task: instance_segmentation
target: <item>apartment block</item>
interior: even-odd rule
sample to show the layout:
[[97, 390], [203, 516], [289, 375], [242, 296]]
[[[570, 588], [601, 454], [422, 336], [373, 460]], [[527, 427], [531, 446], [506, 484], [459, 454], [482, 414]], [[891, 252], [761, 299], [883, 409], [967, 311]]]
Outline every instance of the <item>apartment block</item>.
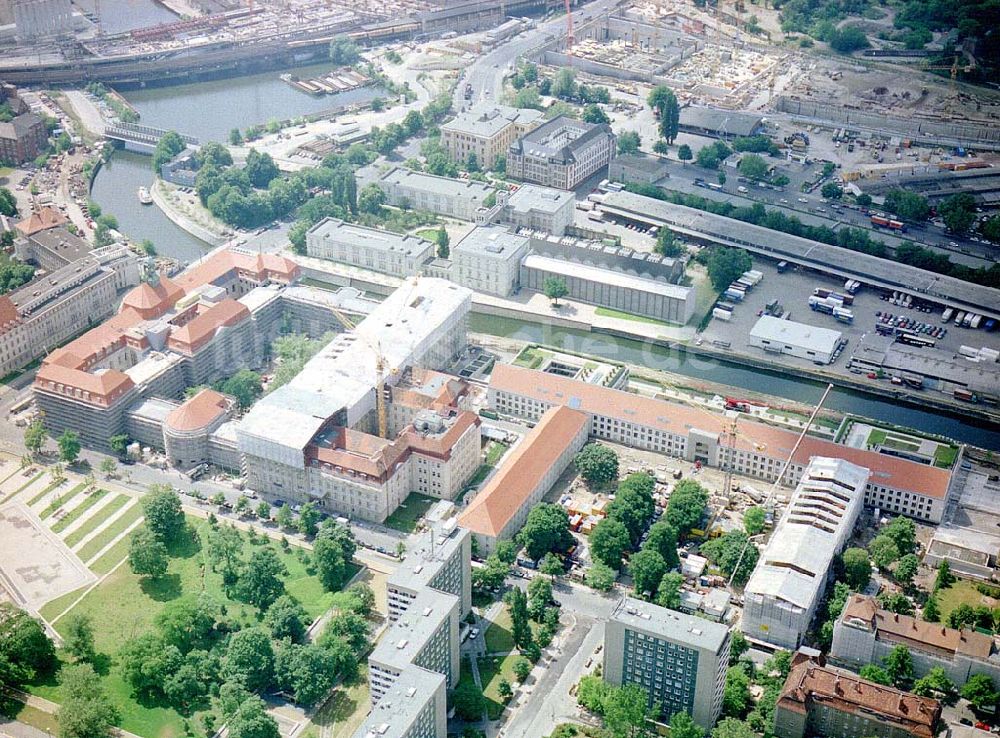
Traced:
[[865, 491], [864, 504], [894, 514], [902, 514], [929, 523], [940, 523], [951, 482], [951, 471], [865, 449], [858, 449], [807, 435], [798, 444], [798, 433], [743, 419], [735, 445], [728, 442], [729, 421], [723, 416], [710, 414], [678, 403], [641, 397], [626, 391], [507, 364], [498, 364], [491, 374], [488, 398], [491, 409], [535, 421], [552, 406], [568, 406], [590, 415], [590, 437], [613, 442], [719, 468], [731, 468], [735, 473], [774, 483], [784, 466], [790, 449], [795, 449], [781, 483], [790, 487], [797, 484], [814, 455], [842, 459], [871, 471]]
[[396, 570], [387, 578], [387, 597], [390, 621], [395, 621], [408, 611], [420, 592], [428, 588], [456, 596], [460, 603], [460, 616], [464, 618], [471, 611], [471, 533], [457, 526], [453, 519], [438, 526], [433, 526], [420, 537], [417, 547], [412, 548]]
[[507, 297], [520, 287], [520, 263], [529, 250], [530, 241], [527, 237], [511, 232], [501, 226], [487, 226], [474, 229], [452, 248], [453, 272], [452, 278], [458, 283], [475, 291]]
[[434, 256], [435, 244], [413, 235], [401, 235], [386, 231], [349, 224], [337, 219], [325, 218], [310, 229], [306, 235], [306, 247], [308, 256], [340, 262], [399, 277], [411, 276], [418, 272], [423, 263]]
[[729, 660], [730, 638], [727, 626], [690, 615], [670, 610], [639, 600], [626, 597], [622, 600], [605, 626], [603, 674], [606, 681], [614, 686], [637, 685], [648, 691], [650, 709], [660, 718], [666, 720], [676, 712], [685, 711], [706, 730], [714, 725], [721, 711], [726, 672]]
[[814, 457], [802, 475], [787, 507], [774, 531], [745, 588], [745, 605], [740, 627], [748, 637], [792, 650], [800, 646], [822, 600], [835, 556], [840, 553], [849, 539], [860, 514], [870, 473], [867, 469], [836, 458]]
[[440, 126], [442, 144], [454, 161], [467, 162], [471, 154], [475, 155], [481, 168], [490, 169], [495, 165], [497, 157], [505, 155], [510, 145], [517, 139], [537, 127], [543, 121], [543, 113], [539, 110], [514, 108], [500, 105], [485, 104], [473, 106], [450, 121]]
[[862, 679], [853, 673], [821, 665], [798, 653], [776, 704], [774, 719], [774, 735], [778, 738], [804, 738], [809, 735], [830, 738], [933, 738], [940, 728], [941, 704], [936, 700], [923, 697]]
[[973, 675], [984, 673], [1000, 684], [1000, 654], [992, 637], [970, 629], [957, 629], [880, 609], [876, 599], [859, 594], [852, 594], [834, 626], [833, 644], [829, 656], [831, 662], [857, 670], [867, 664], [879, 663], [896, 647], [902, 645], [909, 651], [912, 660], [915, 678], [921, 678], [934, 668], [942, 668], [950, 679], [960, 687]]
[[608, 124], [591, 124], [564, 116], [560, 116], [541, 125], [511, 144], [507, 154], [507, 173], [510, 178], [570, 191], [596, 172], [607, 167], [616, 154], [616, 137]]

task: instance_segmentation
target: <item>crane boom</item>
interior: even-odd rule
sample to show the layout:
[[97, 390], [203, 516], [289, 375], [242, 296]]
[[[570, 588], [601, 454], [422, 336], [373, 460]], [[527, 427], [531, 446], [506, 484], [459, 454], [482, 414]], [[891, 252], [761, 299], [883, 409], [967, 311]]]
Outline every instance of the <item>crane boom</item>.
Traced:
[[567, 13], [567, 54], [572, 57], [572, 50], [575, 40], [573, 25], [573, 20], [571, 6], [571, 0], [564, 0], [566, 13]]

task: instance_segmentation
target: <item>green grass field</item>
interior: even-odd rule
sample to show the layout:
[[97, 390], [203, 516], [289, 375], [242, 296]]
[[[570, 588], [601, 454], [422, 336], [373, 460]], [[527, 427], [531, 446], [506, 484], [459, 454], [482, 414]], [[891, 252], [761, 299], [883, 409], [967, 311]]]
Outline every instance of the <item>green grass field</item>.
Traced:
[[498, 720], [504, 710], [504, 704], [499, 695], [499, 685], [502, 679], [506, 679], [513, 687], [516, 681], [513, 671], [513, 663], [518, 659], [518, 654], [511, 654], [505, 657], [487, 657], [479, 659], [480, 678], [484, 686], [483, 691], [486, 701], [486, 709], [491, 720]]
[[[28, 501], [27, 505], [31, 507], [38, 503], [42, 499], [50, 492], [58, 486], [58, 484], [53, 482], [46, 486], [42, 491], [38, 493]], [[42, 475], [40, 473], [28, 483], [22, 486], [21, 490], [25, 489], [32, 483]]]
[[[183, 542], [173, 546], [167, 575], [157, 581], [148, 581], [134, 575], [128, 565], [121, 566], [85, 596], [71, 612], [89, 615], [93, 622], [95, 646], [98, 653], [110, 656], [111, 664], [103, 681], [108, 694], [121, 712], [121, 727], [136, 734], [153, 738], [181, 738], [185, 733], [184, 718], [171, 708], [137, 701], [114, 662], [115, 656], [126, 640], [151, 631], [157, 616], [169, 602], [186, 595], [207, 593], [223, 605], [228, 618], [248, 625], [258, 623], [256, 608], [228, 598], [223, 589], [221, 576], [205, 565], [203, 545], [209, 524], [205, 519], [189, 518], [189, 534]], [[335, 594], [324, 591], [318, 579], [306, 571], [307, 552], [292, 545], [287, 552], [271, 539], [257, 539], [262, 542], [254, 544], [244, 535], [244, 556], [248, 556], [261, 546], [271, 546], [287, 569], [285, 580], [286, 590], [299, 600], [311, 618], [316, 618], [328, 609]], [[108, 572], [127, 555], [129, 541], [127, 536], [96, 562], [93, 570], [99, 574]], [[60, 698], [59, 687], [54, 682], [31, 685], [31, 692], [57, 702]], [[44, 608], [46, 615], [55, 616], [80, 596], [78, 591], [50, 603]], [[57, 630], [66, 626], [64, 619], [55, 624]]]
[[51, 526], [52, 531], [57, 533], [61, 532], [67, 528], [75, 521], [80, 518], [88, 511], [98, 503], [102, 498], [108, 494], [107, 490], [100, 489], [93, 492], [82, 502]]
[[67, 545], [71, 547], [77, 544], [106, 521], [125, 505], [131, 499], [128, 495], [118, 494], [96, 514], [92, 516], [83, 524], [65, 538], [64, 540]]
[[313, 726], [329, 730], [328, 738], [347, 738], [352, 735], [365, 719], [370, 708], [370, 692], [367, 675], [367, 665], [362, 665], [358, 676], [351, 684], [338, 687], [324, 705], [317, 710], [313, 719]]
[[127, 530], [130, 525], [143, 516], [143, 511], [141, 505], [135, 505], [123, 515], [109, 525], [80, 549], [77, 554], [82, 561], [86, 562], [100, 551], [118, 535]]
[[948, 615], [960, 604], [968, 604], [974, 607], [985, 604], [985, 596], [978, 591], [974, 582], [959, 579], [950, 586], [937, 591], [937, 598], [941, 615], [941, 622], [947, 622]]
[[434, 498], [415, 492], [411, 492], [406, 499], [386, 520], [384, 524], [389, 527], [405, 533], [412, 533], [416, 528], [418, 522], [436, 501]]
[[596, 307], [595, 314], [602, 317], [606, 317], [664, 326], [677, 325], [668, 322], [659, 320], [649, 317], [638, 315], [603, 307]]
[[934, 456], [934, 465], [938, 467], [948, 469], [953, 467], [957, 458], [959, 450], [956, 446], [939, 445], [936, 450]]
[[426, 240], [436, 243], [438, 228], [427, 228], [416, 231], [415, 235]]
[[85, 489], [86, 485], [82, 483], [67, 491], [57, 495], [43, 511], [39, 515], [40, 519], [45, 520], [54, 513], [61, 507], [73, 499]]
[[504, 606], [494, 620], [486, 630], [484, 635], [487, 653], [506, 652], [514, 650], [514, 643], [512, 633], [512, 623], [508, 608]]
[[484, 462], [487, 465], [491, 467], [495, 467], [497, 463], [504, 454], [510, 447], [506, 444], [495, 441], [491, 441], [486, 451]]

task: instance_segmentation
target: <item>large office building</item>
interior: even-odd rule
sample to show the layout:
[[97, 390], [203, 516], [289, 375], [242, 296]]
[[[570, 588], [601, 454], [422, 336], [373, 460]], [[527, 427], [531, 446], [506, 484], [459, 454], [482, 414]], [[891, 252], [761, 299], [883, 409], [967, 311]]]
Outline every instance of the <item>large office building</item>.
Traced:
[[875, 599], [859, 594], [853, 594], [848, 600], [840, 616], [835, 623], [832, 647], [829, 656], [833, 663], [857, 670], [867, 664], [878, 664], [897, 646], [904, 646], [911, 655], [915, 678], [921, 678], [934, 668], [942, 668], [949, 678], [960, 687], [974, 674], [987, 674], [996, 683], [1000, 682], [1000, 655], [992, 637], [971, 629], [957, 629], [881, 609]]
[[627, 597], [620, 602], [605, 627], [603, 674], [605, 680], [614, 686], [637, 685], [646, 690], [650, 707], [655, 716], [668, 720], [675, 712], [686, 711], [702, 728], [711, 729], [721, 712], [726, 673], [729, 663], [730, 638], [728, 626]]
[[814, 457], [802, 475], [789, 504], [776, 527], [745, 588], [745, 605], [740, 627], [748, 637], [792, 650], [800, 646], [823, 597], [834, 560], [849, 539], [860, 514], [870, 474], [869, 470], [840, 459]]
[[450, 121], [441, 125], [441, 143], [455, 162], [468, 162], [470, 156], [474, 154], [481, 168], [490, 169], [494, 166], [498, 157], [506, 155], [509, 146], [517, 139], [537, 127], [543, 121], [543, 112], [533, 109], [523, 109], [491, 104], [473, 106]]
[[800, 654], [794, 657], [792, 667], [776, 703], [774, 717], [774, 735], [778, 738], [805, 738], [810, 735], [827, 738], [932, 738], [938, 734], [942, 708], [938, 701], [862, 679], [853, 673], [821, 665]]
[[606, 168], [616, 153], [616, 138], [608, 124], [593, 124], [566, 117], [560, 116], [540, 126], [511, 144], [507, 156], [507, 174], [512, 178], [565, 190], [571, 190], [596, 172]]
[[740, 421], [740, 431], [733, 444], [729, 438], [729, 419], [678, 403], [642, 397], [623, 390], [591, 384], [552, 373], [498, 363], [491, 374], [488, 396], [490, 408], [498, 412], [537, 421], [550, 407], [567, 406], [590, 415], [590, 437], [679, 458], [717, 468], [731, 468], [734, 473], [774, 483], [788, 460], [788, 469], [782, 477], [782, 485], [796, 486], [814, 455], [842, 459], [872, 471], [865, 489], [864, 503], [888, 513], [905, 515], [929, 523], [940, 523], [952, 478], [949, 470], [864, 449], [858, 449], [808, 435], [798, 441], [799, 432], [747, 420]]
[[484, 208], [488, 200], [495, 191], [493, 187], [483, 182], [445, 177], [414, 171], [404, 167], [395, 167], [373, 182], [385, 193], [388, 203], [401, 208], [423, 210], [467, 221], [475, 221], [478, 211]]
[[568, 227], [573, 224], [575, 211], [575, 198], [573, 192], [529, 184], [523, 184], [506, 198], [506, 203], [503, 213], [503, 219], [512, 225], [559, 236], [563, 235]]
[[589, 430], [588, 415], [566, 407], [555, 407], [543, 414], [537, 424], [510, 453], [507, 459], [462, 513], [459, 520], [461, 526], [472, 532], [480, 549], [488, 553], [493, 551], [498, 541], [512, 538], [524, 524], [532, 507], [539, 503], [586, 442]]
[[511, 232], [500, 226], [489, 226], [474, 229], [452, 248], [453, 271], [452, 278], [460, 284], [472, 290], [506, 297], [520, 288], [520, 263], [529, 250], [530, 242], [526, 236]]
[[[120, 292], [139, 283], [140, 275], [139, 259], [126, 247], [110, 246], [96, 250], [89, 255], [66, 264], [6, 295], [0, 295], [0, 376], [16, 371], [56, 348], [92, 324], [111, 314]], [[33, 235], [39, 236], [50, 231], [43, 231]]]
[[434, 255], [435, 245], [417, 236], [396, 234], [391, 232], [354, 225], [337, 219], [325, 218], [310, 229], [306, 235], [306, 249], [309, 256], [335, 261], [398, 277], [403, 277], [415, 275], [421, 266]]
[[[424, 278], [406, 283], [389, 296], [349, 333], [339, 334], [307, 363], [301, 372], [288, 383], [263, 398], [242, 419], [236, 431], [249, 486], [272, 499], [315, 502], [320, 508], [382, 523], [412, 491], [447, 499], [453, 498], [479, 465], [479, 417], [461, 406], [465, 393], [455, 397], [448, 382], [422, 381], [426, 371], [446, 367], [464, 348], [472, 292], [445, 280]], [[380, 419], [379, 402], [391, 403], [396, 384], [413, 395], [424, 395], [427, 407], [414, 408], [413, 421], [392, 438], [374, 434]]]

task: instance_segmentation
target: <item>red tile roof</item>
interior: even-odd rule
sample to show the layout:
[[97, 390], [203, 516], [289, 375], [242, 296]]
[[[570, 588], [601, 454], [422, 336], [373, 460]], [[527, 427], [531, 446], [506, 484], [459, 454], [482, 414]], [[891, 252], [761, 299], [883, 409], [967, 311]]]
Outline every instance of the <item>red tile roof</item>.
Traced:
[[292, 282], [301, 275], [301, 268], [291, 260], [276, 254], [251, 254], [228, 250], [223, 250], [217, 252], [195, 267], [184, 272], [175, 279], [187, 292], [209, 284], [215, 284], [224, 276], [235, 271], [246, 273], [258, 281], [266, 279], [282, 282]]
[[206, 309], [179, 328], [175, 328], [171, 333], [168, 339], [168, 347], [181, 353], [190, 355], [194, 353], [213, 337], [220, 328], [231, 327], [244, 320], [250, 318], [250, 311], [244, 304], [232, 299], [226, 299]]
[[233, 402], [222, 394], [210, 389], [205, 389], [187, 400], [176, 409], [168, 414], [164, 422], [165, 427], [177, 432], [188, 432], [203, 429], [210, 425], [222, 416], [227, 416]]
[[0, 334], [12, 327], [20, 321], [20, 316], [16, 307], [7, 295], [0, 295]]
[[497, 537], [528, 501], [545, 475], [564, 451], [589, 425], [590, 419], [585, 413], [561, 406], [547, 410], [533, 429], [515, 448], [499, 469], [460, 516], [459, 525], [481, 535]]
[[93, 374], [66, 367], [56, 363], [45, 363], [37, 372], [35, 382], [37, 387], [78, 399], [89, 404], [109, 406], [119, 397], [134, 386], [133, 380], [122, 372], [114, 369], [107, 370], [97, 374]]
[[[491, 374], [490, 389], [529, 397], [553, 405], [568, 405], [595, 415], [602, 415], [684, 436], [693, 428], [720, 434], [727, 434], [729, 421], [722, 415], [679, 403], [657, 400], [548, 373], [499, 363]], [[856, 449], [807, 435], [799, 446], [793, 458], [794, 463], [805, 467], [814, 455], [839, 458], [872, 470], [869, 483], [899, 490], [915, 492], [928, 497], [942, 499], [946, 497], [951, 474], [947, 470], [863, 449]], [[741, 449], [784, 460], [794, 447], [798, 433], [741, 418], [736, 446]]]
[[142, 283], [129, 292], [123, 300], [122, 309], [130, 308], [135, 310], [143, 320], [148, 320], [161, 316], [175, 304], [185, 293], [184, 289], [166, 276], [161, 276], [155, 287], [147, 282]]
[[33, 211], [30, 217], [17, 223], [15, 227], [25, 236], [30, 236], [41, 231], [49, 229], [69, 222], [69, 218], [54, 208], [46, 206]]
[[844, 713], [857, 714], [890, 722], [919, 738], [933, 738], [941, 713], [941, 705], [937, 700], [917, 696], [903, 691], [864, 680], [850, 672], [825, 667], [800, 656], [787, 677], [776, 706], [777, 710], [786, 709], [802, 714], [819, 705]]

